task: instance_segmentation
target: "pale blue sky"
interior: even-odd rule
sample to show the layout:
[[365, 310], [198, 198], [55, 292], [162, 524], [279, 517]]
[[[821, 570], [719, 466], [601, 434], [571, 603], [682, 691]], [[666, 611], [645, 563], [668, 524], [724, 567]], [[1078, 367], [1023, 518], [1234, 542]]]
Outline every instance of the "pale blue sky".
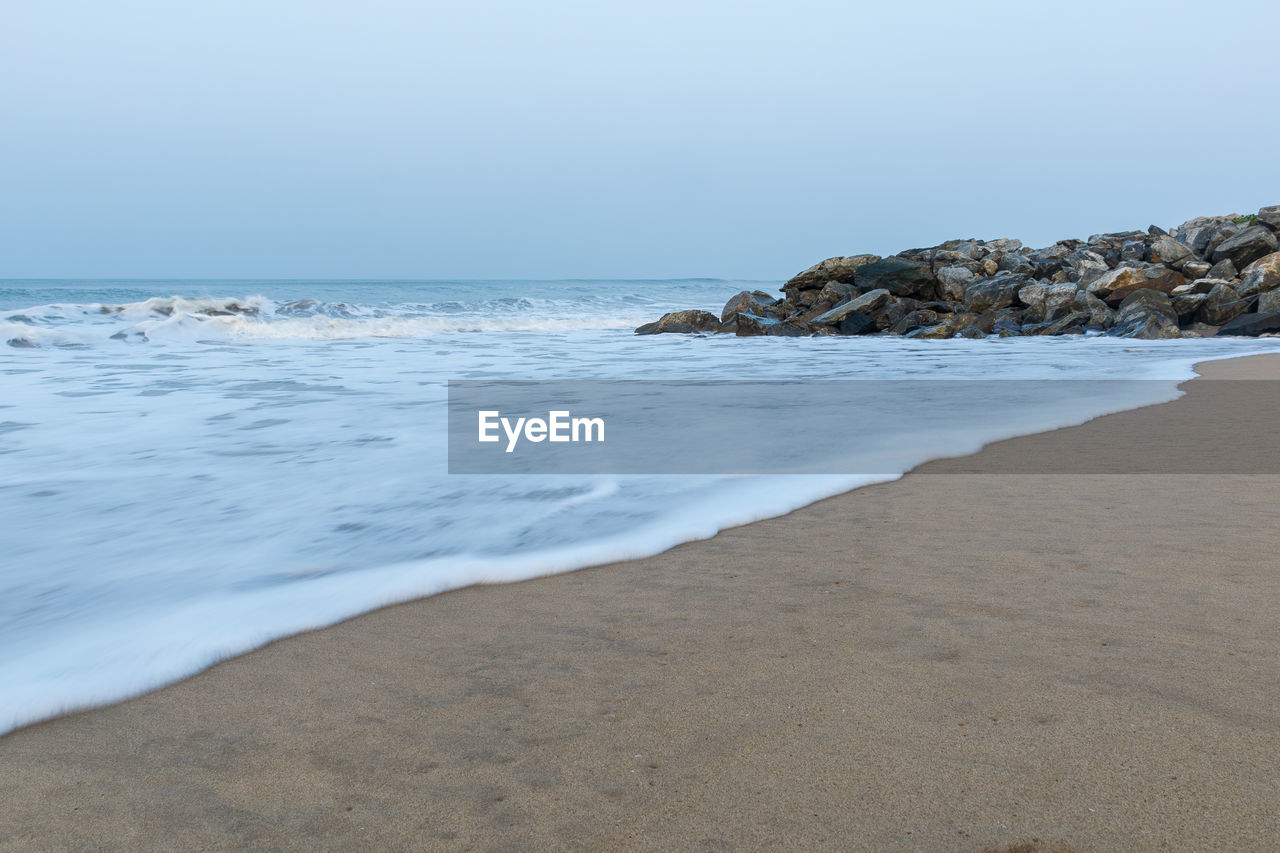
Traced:
[[0, 277], [717, 277], [783, 278], [831, 254], [896, 251], [957, 236], [1017, 236], [1031, 243], [1280, 203], [1280, 115], [1275, 106], [1280, 5], [1271, 0], [1037, 3], [595, 0], [438, 2], [285, 0], [177, 2], [162, 0], [0, 2]]

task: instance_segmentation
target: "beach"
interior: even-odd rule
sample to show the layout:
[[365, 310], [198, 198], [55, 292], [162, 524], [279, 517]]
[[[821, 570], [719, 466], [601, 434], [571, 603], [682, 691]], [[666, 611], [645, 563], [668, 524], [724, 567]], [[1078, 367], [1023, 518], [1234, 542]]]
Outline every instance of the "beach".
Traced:
[[1277, 395], [1218, 393], [1240, 379], [1280, 380], [1280, 355], [1206, 363], [1178, 400], [995, 444], [973, 456], [928, 463], [895, 482], [867, 487], [643, 559], [512, 584], [471, 587], [384, 609], [274, 643], [137, 699], [29, 726], [0, 737], [0, 849], [170, 850], [175, 849], [677, 849], [1006, 850], [1267, 850], [1280, 833], [1280, 527], [1280, 468], [1268, 454], [1280, 413]]

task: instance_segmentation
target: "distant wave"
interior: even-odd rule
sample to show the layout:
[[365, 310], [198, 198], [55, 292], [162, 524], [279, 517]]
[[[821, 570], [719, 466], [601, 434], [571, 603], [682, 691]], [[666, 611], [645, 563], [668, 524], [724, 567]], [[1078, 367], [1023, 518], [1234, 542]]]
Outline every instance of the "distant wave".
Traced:
[[581, 297], [573, 299], [542, 299], [519, 297], [403, 304], [377, 307], [306, 299], [278, 302], [259, 295], [244, 297], [155, 297], [133, 303], [50, 304], [12, 312], [0, 319], [0, 338], [14, 348], [98, 344], [111, 341], [140, 343], [168, 340], [331, 340], [365, 338], [413, 338], [447, 333], [598, 330], [627, 329], [642, 324], [651, 312], [647, 300]]

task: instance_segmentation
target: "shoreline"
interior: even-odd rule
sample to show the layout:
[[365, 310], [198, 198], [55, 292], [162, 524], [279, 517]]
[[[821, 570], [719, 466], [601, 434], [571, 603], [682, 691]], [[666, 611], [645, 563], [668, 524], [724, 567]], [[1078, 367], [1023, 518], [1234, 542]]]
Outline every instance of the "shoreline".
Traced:
[[[1160, 766], [1209, 761], [1191, 745], [1170, 744], [1148, 725], [1138, 750], [1111, 724], [1118, 709], [1156, 726], [1190, 721], [1223, 740], [1255, 747], [1252, 796], [1258, 805], [1280, 793], [1280, 777], [1265, 759], [1276, 754], [1275, 676], [1231, 681], [1239, 696], [1212, 699], [1174, 669], [1151, 669], [1140, 640], [1108, 621], [1142, 609], [1137, 601], [1106, 601], [1109, 582], [1135, 593], [1165, 583], [1158, 571], [1179, 553], [1150, 533], [1180, 506], [1164, 486], [1178, 478], [1209, 515], [1223, 503], [1261, 519], [1252, 536], [1232, 540], [1258, 564], [1232, 570], [1272, 597], [1252, 597], [1244, 579], [1221, 588], [1178, 567], [1179, 592], [1141, 622], [1167, 651], [1194, 657], [1194, 643], [1168, 624], [1197, 627], [1195, 605], [1221, 598], [1231, 618], [1267, 629], [1227, 635], [1258, 664], [1276, 647], [1275, 613], [1232, 610], [1275, 600], [1274, 533], [1265, 527], [1280, 479], [1261, 474], [1008, 475], [1021, 454], [1078, 454], [1098, 449], [1130, 461], [1174, 406], [1180, 436], [1215, 431], [1215, 447], [1246, 430], [1201, 404], [1198, 379], [1180, 400], [1104, 416], [1080, 425], [994, 443], [973, 455], [926, 463], [893, 482], [869, 486], [645, 558], [505, 585], [467, 588], [392, 606], [273, 643], [130, 701], [39, 722], [0, 736], [0, 763], [7, 768], [0, 846], [108, 844], [150, 850], [182, 837], [191, 845], [265, 844], [286, 847], [494, 843], [663, 846], [705, 831], [708, 850], [807, 840], [813, 845], [968, 850], [1040, 837], [1076, 848], [1153, 845], [1167, 825], [1111, 822], [1083, 830], [1043, 806], [1017, 822], [992, 804], [1010, 800], [976, 769], [999, 767], [1024, 783], [1029, 803], [1047, 791], [1080, 795], [1079, 785], [1040, 782], [996, 761], [1005, 729], [1022, 764], [1033, 763], [1042, 741], [1080, 778], [1096, 744], [1072, 719], [1082, 713], [1116, 748]], [[1061, 555], [1096, 548], [1108, 516], [1065, 537], [1064, 501], [1086, 515], [1119, 493], [1134, 498], [1108, 545], [1142, 568], [1136, 578]], [[887, 741], [929, 766], [941, 755], [950, 778], [986, 795], [993, 822], [977, 818], [974, 803], [946, 814], [944, 791], [883, 751]], [[1280, 357], [1263, 355], [1197, 364], [1205, 378], [1280, 378]], [[1018, 576], [1004, 551], [1021, 552], [1049, 602], [1021, 598], [1011, 612], [997, 602]], [[1197, 837], [1259, 849], [1277, 822], [1256, 810], [1234, 829]], [[1054, 524], [999, 527], [981, 521], [1018, 516], [1036, 504]], [[922, 716], [893, 676], [905, 674], [921, 683], [930, 712]], [[1049, 566], [1077, 576], [1092, 604], [1073, 602]], [[868, 684], [877, 701], [831, 688], [833, 673]], [[1022, 703], [990, 670], [1000, 660], [1021, 678]], [[1127, 638], [1084, 647], [1071, 631], [1085, 627]], [[975, 685], [1020, 711], [984, 713]], [[1268, 440], [1266, 409], [1234, 414]], [[1198, 795], [1223, 807], [1231, 788], [1213, 779]], [[1053, 637], [1096, 664], [1094, 669], [1068, 666]], [[967, 758], [955, 733], [982, 741], [987, 751]], [[973, 589], [947, 573], [947, 542]], [[1074, 678], [1038, 683], [1036, 669], [1074, 672]], [[931, 493], [930, 473], [951, 475], [945, 494]], [[1189, 548], [1211, 566], [1227, 565], [1195, 541]], [[893, 817], [905, 808], [922, 817], [917, 831]], [[130, 811], [146, 817], [142, 828], [107, 816]], [[882, 532], [885, 525], [916, 531], [907, 541]], [[1145, 794], [1160, 798], [1158, 778], [1143, 776]], [[1161, 703], [1135, 688], [1144, 672]], [[1191, 668], [1220, 688], [1224, 672]], [[1193, 810], [1164, 815], [1171, 825], [1185, 825]], [[73, 791], [92, 791], [71, 817]], [[745, 814], [765, 814], [771, 822], [749, 826]], [[1190, 835], [1164, 835], [1173, 844], [1190, 847]], [[1171, 677], [1179, 702], [1160, 694]], [[1166, 535], [1190, 535], [1185, 518]], [[778, 788], [789, 772], [797, 790]], [[1149, 519], [1150, 501], [1167, 511]]]

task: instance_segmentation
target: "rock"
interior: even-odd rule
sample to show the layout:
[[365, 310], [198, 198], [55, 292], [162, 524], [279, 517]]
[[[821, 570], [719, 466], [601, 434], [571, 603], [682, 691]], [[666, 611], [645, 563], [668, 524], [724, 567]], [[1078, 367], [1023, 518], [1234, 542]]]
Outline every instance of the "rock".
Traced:
[[1022, 328], [1025, 335], [1051, 336], [1064, 334], [1072, 330], [1083, 331], [1083, 327], [1091, 322], [1091, 316], [1089, 312], [1072, 312], [1052, 322]]
[[836, 257], [827, 259], [807, 269], [786, 282], [781, 289], [786, 293], [821, 289], [827, 282], [834, 281], [854, 283], [856, 270], [860, 267], [880, 260], [880, 256], [868, 254], [860, 255]]
[[1263, 292], [1258, 299], [1257, 308], [1257, 313], [1269, 313], [1280, 312], [1280, 289]]
[[1171, 296], [1175, 296], [1193, 294], [1208, 294], [1216, 284], [1230, 284], [1228, 280], [1209, 278], [1202, 278], [1177, 287], [1171, 292]]
[[1115, 323], [1107, 333], [1118, 337], [1148, 339], [1180, 338], [1177, 315], [1167, 294], [1147, 288], [1142, 288], [1127, 295], [1117, 310]]
[[856, 335], [870, 333], [877, 331], [876, 322], [872, 316], [858, 311], [852, 311], [842, 320], [838, 327], [840, 335]]
[[1162, 266], [1153, 267], [1120, 267], [1103, 275], [1087, 286], [1087, 290], [1112, 305], [1117, 304], [1130, 294], [1142, 289], [1148, 289], [1168, 294], [1175, 288], [1185, 283], [1185, 279], [1181, 274]]
[[762, 316], [775, 316], [774, 305], [780, 301], [762, 291], [742, 291], [729, 299], [722, 310], [721, 315], [721, 321], [726, 322], [734, 315], [740, 313], [750, 313]]
[[1064, 261], [1069, 272], [1068, 277], [1082, 288], [1086, 287], [1099, 277], [1107, 272], [1109, 268], [1103, 256], [1091, 250], [1085, 249], [1078, 249], [1067, 255]]
[[888, 331], [919, 305], [919, 301], [908, 298], [904, 298], [891, 302], [878, 313], [873, 315], [877, 331]]
[[1122, 243], [1120, 255], [1122, 261], [1141, 261], [1146, 260], [1147, 248], [1146, 242], [1141, 240], [1129, 240]]
[[1021, 336], [1022, 325], [1012, 318], [1003, 318], [992, 325], [992, 333], [1000, 337], [1006, 337]]
[[1043, 313], [1046, 309], [1046, 297], [1049, 285], [1039, 281], [1032, 281], [1018, 290], [1017, 295], [1018, 301], [1029, 308]]
[[1171, 296], [1171, 303], [1178, 316], [1180, 324], [1188, 322], [1193, 315], [1202, 307], [1208, 298], [1208, 294], [1200, 293], [1188, 293], [1184, 294], [1175, 294]]
[[918, 329], [908, 334], [908, 337], [926, 339], [948, 339], [956, 336], [962, 330], [969, 326], [977, 319], [977, 315], [969, 313], [960, 313], [947, 318], [937, 325]]
[[840, 325], [851, 313], [858, 312], [868, 315], [872, 315], [884, 308], [892, 298], [888, 290], [882, 289], [873, 290], [840, 304], [812, 320], [813, 325]]
[[1224, 260], [1230, 260], [1238, 269], [1242, 269], [1254, 261], [1278, 250], [1277, 236], [1269, 229], [1259, 224], [1245, 229], [1223, 241], [1212, 252], [1211, 259], [1214, 263]]
[[635, 334], [642, 335], [665, 333], [684, 333], [715, 332], [720, 330], [721, 320], [709, 312], [700, 310], [689, 310], [667, 313], [657, 321], [640, 326], [635, 330]]
[[1168, 232], [1162, 228], [1153, 224], [1148, 227], [1148, 235], [1152, 237], [1159, 237], [1170, 236]]
[[937, 289], [941, 298], [950, 301], [958, 302], [963, 301], [965, 288], [974, 281], [974, 273], [966, 267], [960, 266], [946, 266], [939, 269], [936, 276], [938, 282]]
[[1165, 236], [1154, 241], [1149, 249], [1148, 258], [1152, 263], [1162, 264], [1178, 270], [1186, 262], [1195, 259], [1194, 253], [1185, 246], [1179, 243], [1171, 237]]
[[1180, 270], [1183, 274], [1185, 278], [1192, 280], [1207, 277], [1213, 267], [1208, 262], [1199, 260], [1188, 260], [1182, 266]]
[[1114, 324], [1116, 315], [1114, 310], [1107, 306], [1102, 300], [1091, 294], [1084, 291], [1077, 291], [1071, 307], [1075, 310], [1090, 313], [1089, 325], [1105, 329]]
[[998, 263], [998, 269], [1001, 271], [1017, 273], [1025, 275], [1030, 275], [1033, 271], [1032, 263], [1022, 254], [1015, 252], [1011, 252], [1002, 256]]
[[855, 287], [852, 283], [833, 281], [823, 286], [816, 297], [816, 302], [834, 305], [857, 294]]
[[1201, 307], [1198, 319], [1206, 324], [1220, 326], [1228, 322], [1245, 311], [1248, 306], [1248, 300], [1240, 298], [1239, 293], [1228, 284], [1219, 281], [1209, 292], [1205, 297], [1204, 303]]
[[809, 329], [790, 322], [740, 312], [732, 321], [737, 336], [745, 337], [752, 336], [769, 336], [796, 337], [811, 334]]
[[964, 302], [967, 311], [975, 313], [1012, 306], [1017, 299], [1018, 292], [1027, 282], [1026, 275], [1004, 272], [990, 277], [977, 280], [966, 288]]
[[1201, 338], [1215, 336], [1220, 327], [1194, 322], [1182, 329], [1182, 337], [1187, 338]]
[[890, 334], [904, 335], [921, 327], [936, 324], [939, 319], [938, 313], [930, 310], [914, 310], [905, 315], [889, 329]]
[[1224, 217], [1198, 217], [1184, 223], [1175, 229], [1174, 236], [1176, 240], [1189, 248], [1200, 258], [1205, 258], [1209, 249], [1209, 245], [1218, 229], [1229, 221]]
[[1218, 330], [1217, 336], [1250, 336], [1254, 337], [1264, 334], [1280, 333], [1280, 312], [1264, 313], [1251, 312], [1239, 315]]
[[1239, 274], [1234, 264], [1229, 260], [1224, 260], [1212, 265], [1207, 273], [1203, 277], [1226, 280], [1231, 280], [1237, 278]]
[[881, 288], [888, 290], [892, 295], [900, 297], [909, 296], [929, 299], [936, 297], [936, 289], [931, 267], [921, 262], [895, 256], [863, 265], [858, 267], [855, 274], [855, 283], [859, 291], [864, 292]]
[[1259, 210], [1257, 215], [1259, 224], [1271, 229], [1273, 232], [1280, 231], [1280, 205], [1263, 207]]
[[1258, 293], [1280, 288], [1280, 251], [1264, 256], [1243, 269], [1241, 283], [1237, 289], [1242, 297], [1248, 297]]

